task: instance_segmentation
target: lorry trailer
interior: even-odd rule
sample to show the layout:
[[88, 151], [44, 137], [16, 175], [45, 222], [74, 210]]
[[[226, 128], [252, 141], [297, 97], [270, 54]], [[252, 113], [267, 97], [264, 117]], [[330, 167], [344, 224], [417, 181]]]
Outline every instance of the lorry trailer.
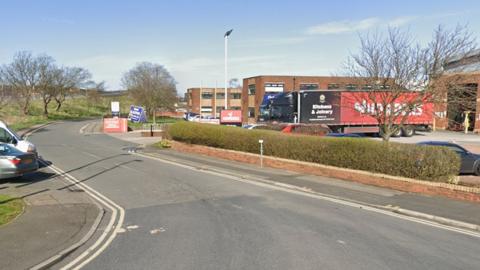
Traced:
[[[328, 126], [333, 132], [340, 133], [380, 133], [379, 123], [374, 116], [376, 110], [383, 110], [378, 101], [384, 97], [388, 97], [389, 92], [385, 91], [368, 92], [364, 91], [332, 90], [307, 90], [281, 93], [265, 101], [260, 108], [259, 122], [278, 122], [289, 123], [320, 124]], [[392, 117], [393, 122], [401, 126], [393, 136], [412, 136], [416, 130], [430, 130], [433, 123], [433, 103], [427, 102], [419, 103], [417, 101], [417, 105], [408, 114], [404, 113], [404, 117]], [[418, 93], [412, 92], [405, 92], [395, 98], [388, 106], [392, 106], [394, 109], [388, 108], [384, 109], [391, 111], [402, 111], [397, 109], [410, 103], [418, 97]]]

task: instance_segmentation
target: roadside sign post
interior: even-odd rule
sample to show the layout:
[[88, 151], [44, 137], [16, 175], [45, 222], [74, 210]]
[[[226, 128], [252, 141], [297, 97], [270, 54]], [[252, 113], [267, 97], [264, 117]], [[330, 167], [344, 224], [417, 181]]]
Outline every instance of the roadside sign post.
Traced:
[[138, 123], [143, 123], [147, 121], [145, 111], [143, 107], [131, 105], [130, 110], [129, 117], [128, 117], [131, 122]]
[[120, 116], [120, 103], [117, 101], [112, 101], [111, 104], [111, 109], [112, 117], [116, 117]]
[[260, 146], [260, 167], [263, 168], [263, 141], [264, 143], [263, 139], [261, 139], [259, 140]]

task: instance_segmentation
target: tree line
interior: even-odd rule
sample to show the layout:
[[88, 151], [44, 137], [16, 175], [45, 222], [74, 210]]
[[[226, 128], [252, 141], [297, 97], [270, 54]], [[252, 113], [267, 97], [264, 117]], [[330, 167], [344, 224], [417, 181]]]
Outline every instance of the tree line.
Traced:
[[76, 90], [83, 89], [97, 89], [104, 84], [96, 84], [92, 79], [91, 73], [86, 69], [79, 67], [60, 66], [56, 62], [54, 58], [45, 54], [35, 55], [28, 51], [21, 51], [14, 55], [12, 62], [0, 66], [0, 107], [10, 102], [16, 102], [24, 115], [29, 115], [32, 101], [36, 98], [42, 99], [43, 105], [43, 112], [46, 117], [49, 113], [49, 104], [56, 102], [55, 110], [59, 111], [67, 97], [71, 93]]

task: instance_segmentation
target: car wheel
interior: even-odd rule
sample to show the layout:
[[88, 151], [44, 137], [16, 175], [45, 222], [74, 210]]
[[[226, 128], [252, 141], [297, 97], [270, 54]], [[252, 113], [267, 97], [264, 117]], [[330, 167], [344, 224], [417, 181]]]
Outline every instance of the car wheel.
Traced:
[[401, 130], [402, 136], [407, 137], [411, 137], [415, 134], [415, 130], [413, 126], [408, 125], [401, 128]]
[[480, 176], [480, 163], [479, 163], [475, 166], [474, 171], [474, 173], [476, 176]]

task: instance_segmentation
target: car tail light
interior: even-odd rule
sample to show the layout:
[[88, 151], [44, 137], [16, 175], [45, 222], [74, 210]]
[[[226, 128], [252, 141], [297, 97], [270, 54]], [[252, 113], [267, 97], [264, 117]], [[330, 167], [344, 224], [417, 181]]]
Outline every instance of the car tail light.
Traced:
[[17, 158], [10, 158], [8, 159], [13, 165], [17, 165], [21, 163], [21, 159]]

